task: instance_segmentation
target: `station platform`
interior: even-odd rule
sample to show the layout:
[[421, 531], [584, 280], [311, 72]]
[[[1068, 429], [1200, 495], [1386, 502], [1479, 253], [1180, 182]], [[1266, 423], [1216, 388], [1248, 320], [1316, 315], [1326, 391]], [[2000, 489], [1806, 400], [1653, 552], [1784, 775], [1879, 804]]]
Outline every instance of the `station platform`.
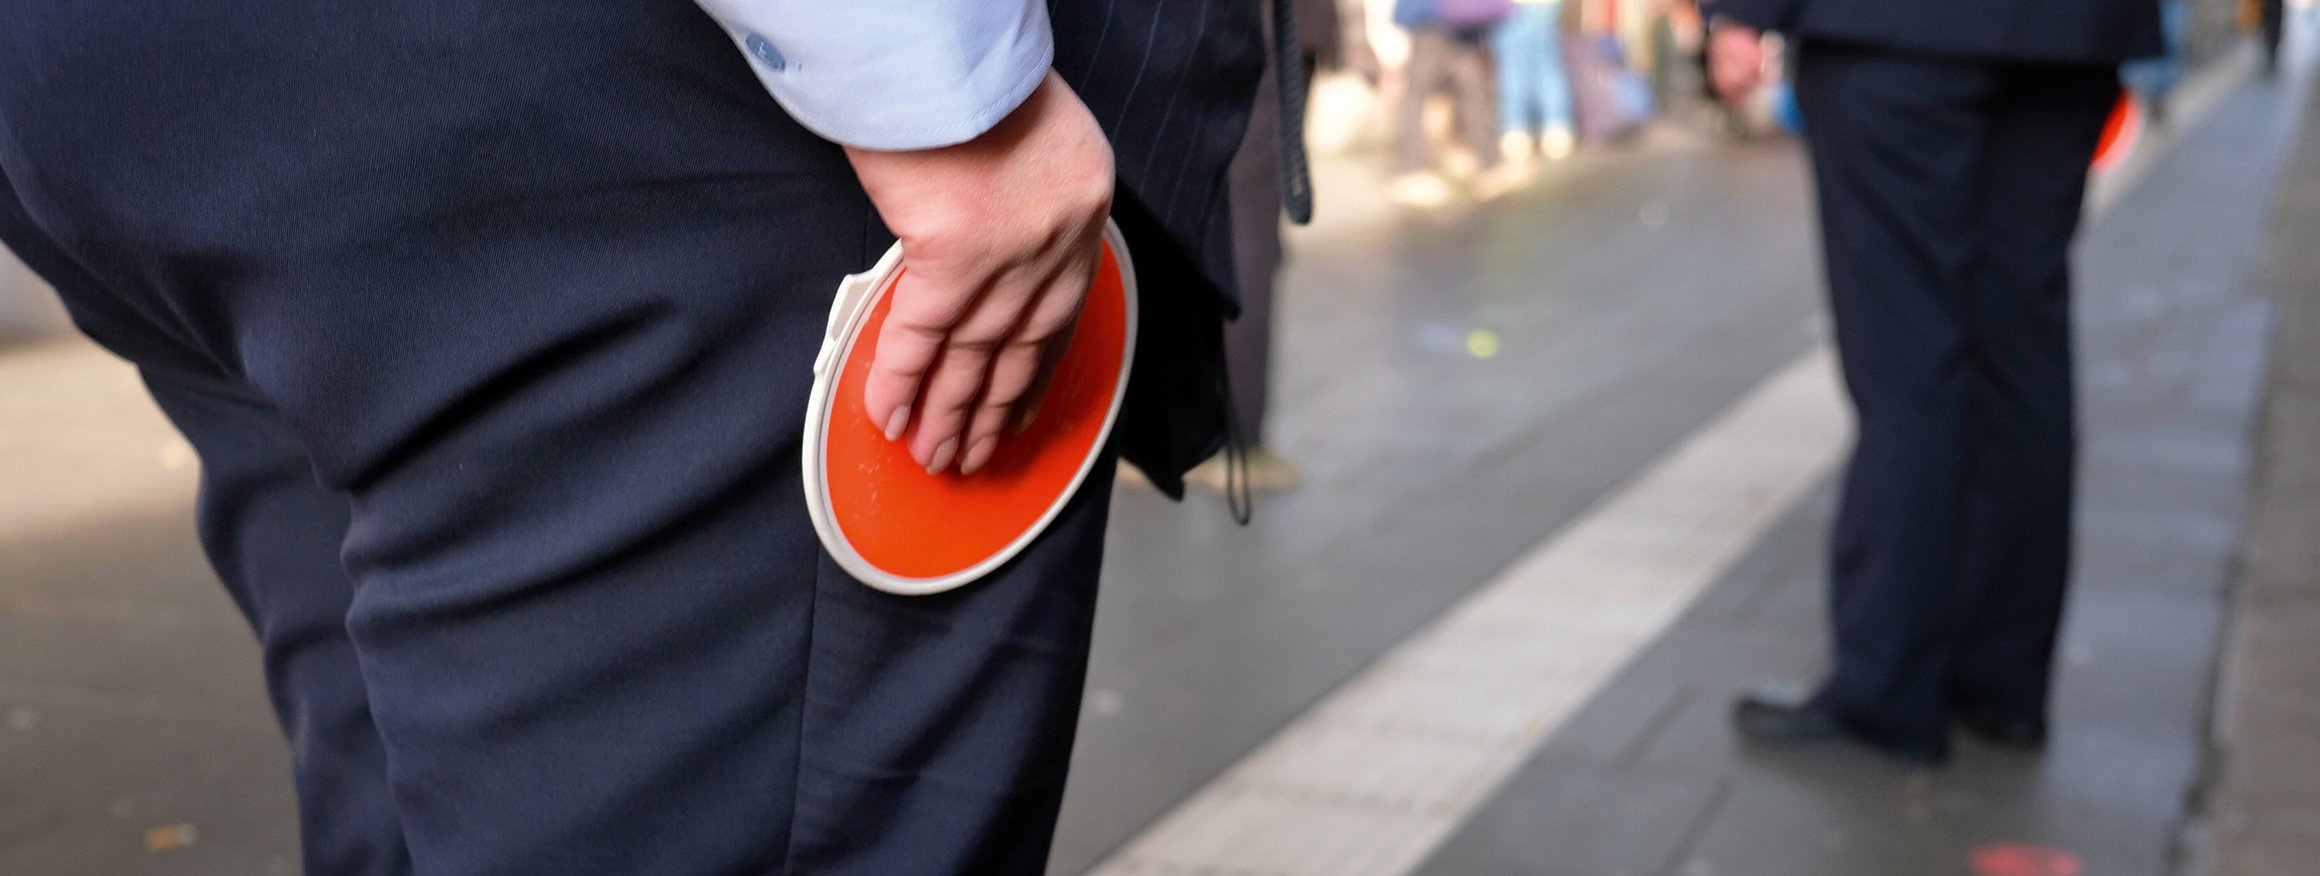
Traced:
[[[2234, 57], [2196, 74], [2171, 121], [2100, 185], [2077, 263], [2084, 445], [2078, 561], [2051, 749], [2034, 757], [1965, 746], [1946, 769], [1905, 771], [1863, 754], [1754, 752], [1736, 744], [1725, 721], [1731, 696], [1768, 681], [1814, 679], [1824, 661], [1822, 546], [1850, 427], [1829, 356], [1802, 155], [1785, 140], [1734, 143], [1673, 128], [1547, 166], [1537, 183], [1497, 200], [1415, 211], [1386, 203], [1372, 155], [1322, 159], [1317, 224], [1293, 233], [1282, 301], [1271, 445], [1305, 469], [1299, 487], [1260, 498], [1253, 525], [1238, 528], [1212, 494], [1174, 503], [1135, 485], [1118, 486], [1081, 733], [1051, 869], [1054, 874], [1568, 874], [1572, 876], [2203, 876], [2286, 876], [2320, 860], [2320, 266], [2320, 130], [2305, 68], [2268, 81]], [[0, 348], [0, 657], [0, 874], [292, 874], [297, 840], [286, 761], [245, 627], [202, 563], [189, 526], [195, 463], [120, 364], [78, 341]]]

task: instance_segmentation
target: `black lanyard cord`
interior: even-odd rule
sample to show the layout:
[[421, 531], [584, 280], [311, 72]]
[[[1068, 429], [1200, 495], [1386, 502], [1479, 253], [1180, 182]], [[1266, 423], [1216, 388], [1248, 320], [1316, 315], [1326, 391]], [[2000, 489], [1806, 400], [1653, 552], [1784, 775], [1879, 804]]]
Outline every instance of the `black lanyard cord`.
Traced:
[[1297, 0], [1272, 0], [1272, 53], [1278, 91], [1279, 129], [1277, 144], [1282, 205], [1290, 221], [1301, 226], [1310, 224], [1313, 208], [1312, 186], [1304, 133], [1308, 86], [1303, 55], [1299, 48], [1295, 6]]

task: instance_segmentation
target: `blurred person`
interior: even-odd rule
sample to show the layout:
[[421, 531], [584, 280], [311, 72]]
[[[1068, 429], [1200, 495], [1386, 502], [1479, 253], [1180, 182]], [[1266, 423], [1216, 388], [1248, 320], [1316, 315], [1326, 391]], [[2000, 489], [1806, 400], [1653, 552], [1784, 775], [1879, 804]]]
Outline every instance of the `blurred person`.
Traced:
[[[1708, 49], [1706, 13], [1702, 0], [1679, 0], [1671, 11], [1670, 20], [1672, 34], [1681, 34], [1688, 38], [1684, 46], [1684, 59], [1689, 67], [1692, 88], [1678, 93], [1686, 100], [1698, 100], [1708, 109], [1711, 129], [1719, 133], [1740, 136], [1752, 133], [1752, 126], [1743, 110], [1744, 99], [1728, 99], [1719, 90], [1711, 69]], [[1684, 30], [1672, 30], [1679, 23]], [[1662, 105], [1674, 106], [1671, 101]]]
[[1745, 93], [1726, 95], [1720, 93], [1712, 76], [1706, 82], [1706, 89], [1724, 115], [1718, 121], [1719, 132], [1740, 140], [1750, 140], [1778, 133], [1801, 134], [1801, 115], [1795, 104], [1793, 76], [1796, 45], [1774, 33], [1761, 36], [1763, 67], [1753, 86]]
[[1383, 81], [1384, 69], [1369, 36], [1369, 8], [1364, 0], [1338, 0], [1331, 15], [1339, 24], [1339, 29], [1334, 38], [1334, 65], [1357, 77], [1372, 89], [1378, 88]]
[[[1228, 196], [1231, 203], [1231, 241], [1241, 311], [1226, 329], [1226, 349], [1233, 410], [1245, 449], [1247, 487], [1259, 492], [1289, 489], [1301, 480], [1301, 470], [1266, 441], [1272, 351], [1275, 341], [1272, 319], [1277, 283], [1284, 260], [1281, 170], [1277, 155], [1283, 134], [1278, 72], [1269, 59], [1257, 90], [1248, 128], [1228, 170]], [[1298, 80], [1308, 92], [1314, 72], [1341, 59], [1341, 13], [1334, 0], [1294, 0], [1302, 77]], [[1219, 454], [1192, 471], [1188, 479], [1218, 493], [1229, 493], [1233, 476], [1227, 455]], [[1302, 100], [1290, 112], [1303, 113]], [[1273, 0], [1262, 0], [1268, 11]]]
[[2162, 48], [2156, 0], [1888, 0], [1719, 0], [1711, 9], [1711, 66], [1720, 91], [1733, 96], [1753, 90], [1765, 71], [1761, 32], [1775, 29], [1801, 42], [1794, 78], [1818, 192], [1825, 264], [1840, 360], [1858, 418], [1857, 442], [1842, 487], [1830, 562], [1833, 665], [1809, 696], [1763, 691], [1735, 703], [1736, 728], [1749, 742], [1784, 745], [1850, 739], [1908, 763], [1935, 764], [1948, 757], [1950, 722], [2003, 746], [2034, 748], [2044, 744], [2055, 646], [2068, 579], [2076, 440], [2068, 262], [2094, 148], [2119, 91], [2118, 64]]
[[1556, 160], [1569, 156], [1574, 144], [1571, 88], [1561, 54], [1562, 0], [1515, 0], [1512, 14], [1493, 29], [1490, 42], [1497, 75], [1502, 153], [1507, 161], [1529, 162], [1538, 154]]
[[1590, 142], [1617, 142], [1637, 133], [1652, 119], [1653, 97], [1648, 81], [1631, 66], [1626, 48], [1616, 32], [1575, 32], [1564, 41], [1563, 52], [1572, 85], [1573, 100], [1581, 138]]
[[972, 473], [1037, 399], [1036, 380], [1085, 296], [1107, 211], [1128, 233], [1144, 291], [1142, 361], [1114, 443], [1165, 485], [1222, 439], [1221, 318], [1230, 281], [1223, 253], [1193, 246], [1224, 218], [1221, 184], [1264, 53], [1253, 3], [1137, 0], [860, 0], [841, 9], [803, 0], [523, 3], [319, 6], [247, 1], [13, 0], [0, 49], [0, 239], [53, 284], [88, 335], [131, 361], [203, 460], [197, 527], [210, 561], [261, 638], [268, 689], [291, 747], [308, 873], [1039, 873], [1049, 850], [1081, 696], [1107, 507], [1110, 457], [1036, 544], [987, 580], [936, 597], [895, 597], [854, 583], [823, 552], [808, 519], [798, 459], [812, 370], [837, 282], [901, 240], [912, 268], [878, 344], [870, 408], [928, 469]]
[[1490, 72], [1485, 43], [1491, 27], [1511, 13], [1512, 0], [1397, 0], [1392, 19], [1411, 33], [1410, 53], [1403, 71], [1403, 88], [1395, 117], [1395, 172], [1388, 194], [1399, 203], [1428, 207], [1445, 202], [1450, 193], [1447, 184], [1434, 172], [1425, 127], [1425, 104], [1436, 91], [1445, 89], [1450, 95], [1455, 126], [1463, 143], [1478, 167], [1474, 193], [1487, 199], [1520, 183], [1522, 170], [1502, 163], [1492, 112]]
[[2285, 28], [2285, 0], [2256, 0], [2258, 7], [2258, 30], [2261, 52], [2261, 68], [2265, 76], [2277, 76]]
[[1704, 70], [1704, 26], [1697, 3], [1692, 0], [1672, 0], [1661, 6], [1652, 20], [1650, 83], [1656, 103], [1672, 113], [1702, 95], [1714, 98], [1703, 76], [1696, 80], [1690, 78]]

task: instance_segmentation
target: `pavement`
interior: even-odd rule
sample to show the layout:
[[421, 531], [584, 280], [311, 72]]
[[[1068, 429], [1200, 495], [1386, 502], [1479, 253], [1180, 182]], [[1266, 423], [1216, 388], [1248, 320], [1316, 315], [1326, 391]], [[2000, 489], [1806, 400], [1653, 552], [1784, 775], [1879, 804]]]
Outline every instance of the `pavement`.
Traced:
[[[1295, 233], [1282, 300], [1273, 446], [1306, 466], [1301, 487], [1261, 499], [1254, 526], [1235, 528], [1214, 496], [1176, 504], [1129, 486], [1118, 490], [1086, 707], [1051, 872], [1564, 874], [1662, 876], [2310, 873], [2320, 832], [2320, 464], [2320, 277], [2299, 250], [2320, 239], [2320, 129], [2306, 124], [2304, 76], [2258, 82], [2227, 66], [2205, 76], [2210, 97], [2149, 144], [2131, 179], [2110, 185], [2080, 249], [2080, 334], [2086, 439], [2077, 588], [2064, 639], [2053, 748], [2037, 758], [1966, 746], [1947, 770], [1905, 771], [1864, 756], [1760, 753], [1735, 746], [1724, 723], [1729, 696], [1763, 680], [1813, 678], [1823, 659], [1821, 547], [1845, 425], [1828, 368], [1802, 157], [1783, 141], [1730, 144], [1674, 130], [1549, 166], [1535, 185], [1495, 202], [1407, 212], [1380, 202], [1369, 156], [1319, 161], [1320, 221]], [[285, 758], [257, 677], [257, 650], [192, 543], [190, 459], [120, 364], [75, 341], [0, 349], [0, 793], [0, 874], [241, 874], [294, 872], [296, 835]]]
[[2296, 876], [2313, 872], [2320, 863], [2320, 262], [2309, 249], [2320, 237], [2320, 137], [2305, 136], [2280, 176], [2265, 254], [2250, 283], [2275, 301], [2274, 353], [2252, 481], [2254, 494], [2231, 590], [2231, 615], [2219, 705], [2212, 725], [2211, 784], [2197, 801], [2203, 810], [2200, 855], [2214, 876]]

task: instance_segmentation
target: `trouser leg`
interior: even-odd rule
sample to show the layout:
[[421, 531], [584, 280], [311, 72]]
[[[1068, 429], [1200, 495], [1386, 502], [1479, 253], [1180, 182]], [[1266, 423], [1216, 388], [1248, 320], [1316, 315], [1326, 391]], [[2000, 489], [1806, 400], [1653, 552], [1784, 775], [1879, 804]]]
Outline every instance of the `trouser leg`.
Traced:
[[1036, 874], [1044, 869], [1060, 807], [1084, 682], [1113, 471], [1109, 455], [1038, 543], [1002, 570], [974, 585], [931, 597], [904, 597], [870, 590], [824, 560], [816, 581], [792, 843], [788, 863], [791, 872], [876, 875], [913, 873]]
[[1561, 2], [1542, 4], [1543, 47], [1540, 52], [1539, 65], [1542, 124], [1548, 128], [1569, 131], [1574, 127], [1570, 78], [1562, 50], [1561, 19]]
[[[616, 208], [651, 225], [693, 223], [692, 232], [629, 245], [552, 239], [504, 277], [546, 272], [517, 298], [560, 301], [555, 313], [504, 314], [488, 303], [434, 295], [452, 317], [487, 328], [491, 345], [438, 347], [441, 331], [410, 332], [385, 358], [433, 355], [432, 373], [407, 378], [480, 391], [424, 407], [381, 456], [359, 463], [348, 562], [359, 586], [350, 624], [394, 770], [397, 801], [420, 868], [453, 875], [521, 868], [547, 872], [731, 873], [787, 867], [813, 873], [1033, 872], [1044, 859], [1065, 773], [1087, 647], [1108, 479], [1101, 477], [1028, 555], [953, 595], [916, 599], [878, 595], [845, 576], [822, 553], [807, 516], [797, 460], [810, 371], [834, 280], [876, 251], [866, 205], [850, 179], [801, 177], [743, 191], [646, 196]], [[346, 373], [349, 352], [316, 345], [299, 348], [300, 373]], [[348, 388], [314, 384], [291, 390], [305, 404], [333, 405]], [[337, 336], [327, 324], [300, 333]]]
[[338, 556], [349, 518], [347, 498], [318, 484], [311, 461], [275, 411], [248, 391], [218, 379], [165, 370], [147, 370], [146, 381], [158, 404], [198, 451], [203, 467], [197, 518], [201, 542], [214, 567], [261, 640], [268, 689], [291, 748], [298, 801], [305, 872], [320, 874], [403, 874], [411, 867], [389, 783], [386, 751], [372, 718], [367, 691], [345, 623], [354, 591]]
[[346, 497], [318, 484], [313, 464], [277, 412], [248, 390], [220, 377], [174, 327], [161, 324], [159, 301], [115, 296], [33, 222], [6, 179], [0, 177], [0, 239], [58, 291], [79, 325], [101, 343], [139, 364], [155, 401], [196, 449], [203, 463], [196, 527], [211, 565], [260, 640], [267, 690], [290, 747], [298, 800], [303, 864], [307, 873], [392, 876], [409, 872], [410, 862], [389, 789], [385, 756], [345, 624], [353, 586], [338, 557], [349, 515]]
[[1277, 143], [1279, 136], [1278, 95], [1274, 72], [1269, 66], [1259, 85], [1246, 135], [1228, 170], [1228, 194], [1231, 204], [1233, 250], [1241, 313], [1225, 330], [1233, 405], [1245, 438], [1251, 444], [1263, 445], [1269, 390], [1274, 288], [1283, 258]]
[[1817, 185], [1830, 298], [1845, 381], [1859, 416], [1856, 445], [1844, 475], [1830, 563], [1833, 667], [1819, 697], [1861, 732], [1897, 744], [1938, 749], [1946, 735], [1942, 695], [1957, 618], [1970, 408], [1974, 387], [1967, 308], [1975, 235], [1975, 200], [1987, 127], [1983, 108], [1992, 87], [1991, 75], [1978, 66], [1807, 44], [1797, 77]]
[[1991, 124], [1979, 218], [1980, 250], [1970, 284], [1973, 345], [1977, 378], [1973, 402], [1963, 572], [1972, 597], [1960, 634], [1950, 693], [1956, 702], [2027, 719], [2043, 719], [2069, 567], [2076, 440], [2070, 310], [2069, 249], [2078, 227], [2088, 165], [2119, 87], [2112, 69], [2030, 68], [2013, 73]]
[[1542, 55], [1547, 51], [1546, 38], [1537, 17], [1544, 8], [1534, 4], [1519, 4], [1512, 15], [1493, 30], [1490, 43], [1496, 77], [1499, 128], [1506, 133], [1534, 133], [1542, 122], [1538, 117], [1543, 97], [1540, 93]]
[[1497, 147], [1498, 127], [1493, 105], [1490, 61], [1479, 39], [1458, 38], [1452, 41], [1447, 73], [1453, 104], [1455, 123], [1461, 139], [1483, 169], [1492, 168], [1500, 162], [1500, 151]]
[[1425, 123], [1425, 106], [1433, 91], [1441, 85], [1446, 75], [1454, 47], [1449, 36], [1436, 28], [1421, 28], [1412, 31], [1410, 53], [1405, 64], [1402, 87], [1396, 115], [1396, 172], [1407, 174], [1427, 170], [1430, 164]]
[[[362, 349], [285, 339], [296, 366], [276, 375], [295, 418], [334, 422], [339, 405], [412, 412], [377, 434], [307, 433], [356, 498], [345, 557], [358, 585], [349, 624], [390, 760], [398, 809], [421, 872], [724, 873], [790, 868], [813, 873], [1035, 872], [1044, 859], [1064, 779], [1086, 655], [1108, 482], [1102, 475], [1024, 558], [955, 594], [917, 599], [878, 595], [844, 575], [822, 552], [807, 515], [797, 459], [811, 366], [834, 281], [883, 246], [851, 179], [804, 176], [732, 191], [706, 180], [698, 191], [611, 198], [604, 206], [652, 226], [693, 224], [690, 232], [631, 242], [571, 240], [556, 225], [527, 223], [517, 265], [482, 263], [514, 300], [557, 301], [552, 311], [510, 309], [459, 293], [416, 292], [441, 310]], [[302, 338], [345, 338], [349, 325], [302, 307], [275, 317]], [[429, 366], [364, 387], [334, 380], [374, 362], [420, 358]], [[477, 326], [477, 333], [446, 344], [452, 321]]]
[[2264, 68], [2268, 71], [2276, 70], [2284, 37], [2285, 17], [2285, 5], [2283, 0], [2259, 0], [2259, 34]]

